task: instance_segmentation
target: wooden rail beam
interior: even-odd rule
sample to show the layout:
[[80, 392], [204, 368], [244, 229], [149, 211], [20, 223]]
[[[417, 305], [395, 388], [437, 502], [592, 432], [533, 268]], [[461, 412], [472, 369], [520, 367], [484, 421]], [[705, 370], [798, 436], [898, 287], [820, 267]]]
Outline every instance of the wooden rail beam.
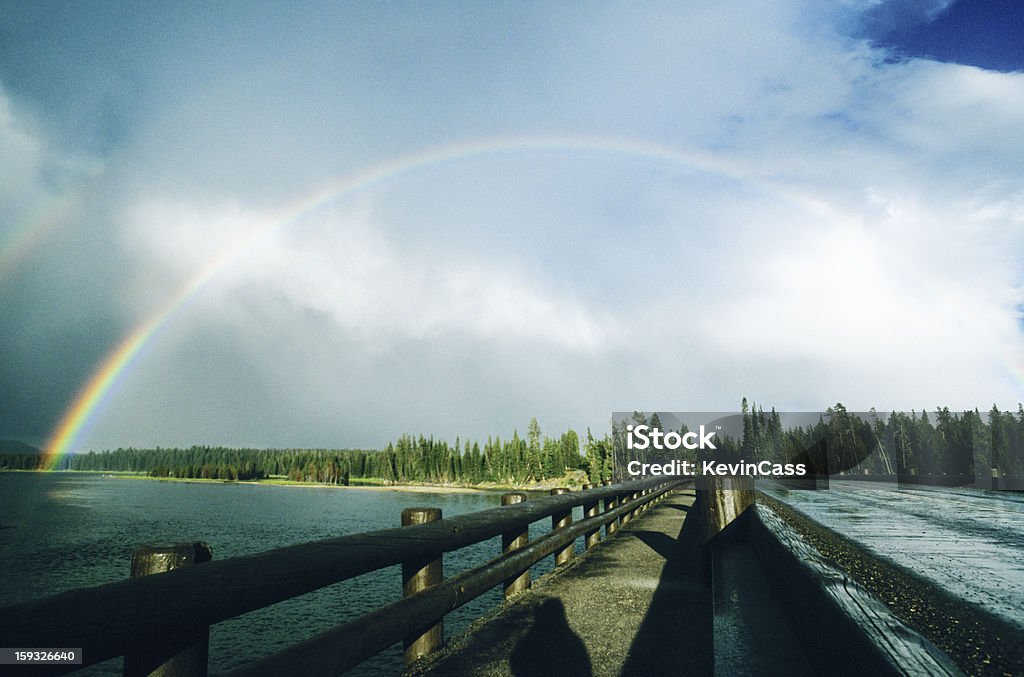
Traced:
[[[551, 555], [588, 531], [635, 509], [643, 499], [636, 499], [599, 515], [550, 532], [519, 549], [506, 553], [483, 565], [450, 578], [419, 593], [345, 623], [266, 658], [229, 673], [233, 677], [276, 677], [282, 674], [337, 674], [349, 669], [398, 641], [417, 628], [426, 626], [547, 556]], [[659, 493], [668, 491], [681, 482], [670, 482], [655, 492]]]
[[338, 537], [180, 569], [156, 576], [147, 576], [69, 592], [0, 609], [0, 646], [39, 646], [42, 640], [54, 646], [84, 647], [84, 665], [91, 665], [129, 652], [129, 638], [141, 632], [168, 637], [176, 636], [182, 627], [210, 625], [369, 572], [419, 557], [433, 557], [497, 536], [594, 499], [605, 499], [664, 483], [658, 477], [534, 500], [422, 524]]

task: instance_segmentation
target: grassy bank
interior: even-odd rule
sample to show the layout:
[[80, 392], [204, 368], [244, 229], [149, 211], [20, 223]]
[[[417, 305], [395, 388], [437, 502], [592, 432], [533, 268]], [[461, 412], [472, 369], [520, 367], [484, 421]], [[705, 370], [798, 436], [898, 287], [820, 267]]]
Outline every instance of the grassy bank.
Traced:
[[144, 472], [120, 471], [83, 471], [71, 470], [57, 471], [35, 470], [9, 470], [5, 469], [0, 472], [57, 472], [61, 473], [97, 475], [121, 479], [178, 483], [213, 484], [259, 485], [317, 488], [357, 489], [383, 491], [396, 491], [428, 493], [459, 493], [513, 491], [546, 492], [555, 487], [568, 487], [573, 490], [579, 490], [585, 478], [576, 472], [561, 478], [534, 483], [520, 484], [506, 484], [489, 482], [477, 484], [451, 483], [445, 484], [421, 483], [388, 484], [380, 478], [368, 477], [351, 477], [348, 485], [319, 483], [290, 480], [283, 476], [274, 476], [257, 480], [233, 480], [194, 478], [162, 477], [151, 476]]

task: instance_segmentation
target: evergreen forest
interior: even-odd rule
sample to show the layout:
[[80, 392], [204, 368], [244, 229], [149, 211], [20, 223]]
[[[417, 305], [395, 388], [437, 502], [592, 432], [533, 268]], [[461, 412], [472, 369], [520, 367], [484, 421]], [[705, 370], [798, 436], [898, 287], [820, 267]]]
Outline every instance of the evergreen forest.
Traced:
[[[658, 461], [673, 455], [663, 452], [626, 450], [624, 423], [613, 423], [611, 432], [596, 438], [589, 429], [582, 438], [573, 429], [557, 435], [545, 435], [534, 417], [528, 425], [525, 437], [514, 431], [510, 437], [448, 442], [431, 437], [404, 435], [380, 450], [340, 449], [257, 449], [197, 446], [187, 448], [121, 449], [73, 454], [61, 458], [55, 470], [139, 473], [157, 477], [247, 481], [276, 478], [309, 483], [344, 485], [353, 483], [524, 486], [564, 478], [595, 483], [623, 477], [627, 460]], [[723, 460], [805, 462], [818, 474], [848, 473], [879, 476], [963, 477], [988, 476], [993, 470], [1001, 476], [1024, 476], [1024, 408], [1019, 404], [1016, 412], [1000, 411], [995, 405], [984, 416], [979, 411], [951, 412], [946, 408], [920, 412], [858, 415], [848, 412], [841, 403], [829, 408], [813, 425], [786, 427], [774, 408], [767, 412], [742, 400], [742, 435], [721, 440], [714, 457]], [[40, 466], [39, 453], [0, 453], [0, 470], [31, 470]], [[661, 428], [658, 414], [633, 413], [632, 422]], [[673, 456], [694, 459], [695, 453], [684, 451]]]

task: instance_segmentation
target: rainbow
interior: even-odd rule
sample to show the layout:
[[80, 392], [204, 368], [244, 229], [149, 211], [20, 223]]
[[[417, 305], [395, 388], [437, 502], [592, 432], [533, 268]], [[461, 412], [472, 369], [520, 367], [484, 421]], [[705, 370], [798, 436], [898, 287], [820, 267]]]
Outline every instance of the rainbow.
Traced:
[[719, 156], [697, 151], [685, 151], [633, 140], [578, 136], [530, 136], [493, 138], [445, 146], [405, 156], [370, 166], [341, 178], [288, 205], [215, 254], [170, 298], [125, 335], [99, 363], [66, 410], [45, 445], [40, 465], [42, 469], [55, 469], [62, 457], [72, 450], [118, 384], [163, 327], [222, 270], [261, 240], [332, 201], [408, 173], [481, 156], [514, 153], [599, 153], [651, 160], [685, 167], [733, 179], [787, 199], [806, 211], [831, 216], [832, 209], [826, 203], [762, 176], [758, 176]]

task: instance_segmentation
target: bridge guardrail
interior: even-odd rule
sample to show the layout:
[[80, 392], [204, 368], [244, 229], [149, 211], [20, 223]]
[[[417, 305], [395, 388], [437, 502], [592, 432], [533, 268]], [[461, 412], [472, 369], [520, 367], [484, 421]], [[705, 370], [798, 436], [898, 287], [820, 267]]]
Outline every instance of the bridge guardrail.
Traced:
[[[55, 672], [67, 672], [123, 655], [132, 674], [145, 674], [195, 644], [197, 635], [206, 636], [210, 625], [382, 568], [405, 563], [428, 563], [452, 551], [498, 536], [514, 541], [533, 522], [549, 517], [560, 520], [576, 506], [584, 507], [585, 520], [566, 525], [485, 564], [299, 644], [305, 654], [338, 666], [358, 655], [355, 664], [405, 637], [409, 644], [451, 610], [504, 581], [514, 580], [533, 564], [585, 535], [588, 548], [597, 541], [595, 533], [603, 525], [609, 535], [683, 481], [657, 477], [549, 496], [446, 519], [289, 546], [257, 554], [221, 560], [69, 592], [0, 609], [0, 646], [62, 646], [83, 648], [83, 665], [55, 666]], [[239, 674], [271, 674], [274, 663], [260, 662]], [[299, 655], [288, 649], [284, 650], [289, 672], [294, 672]], [[331, 642], [344, 642], [333, 653], [345, 655], [340, 659], [327, 650]], [[192, 667], [187, 674], [205, 674], [206, 665]], [[603, 499], [606, 511], [598, 513], [597, 506]]]

